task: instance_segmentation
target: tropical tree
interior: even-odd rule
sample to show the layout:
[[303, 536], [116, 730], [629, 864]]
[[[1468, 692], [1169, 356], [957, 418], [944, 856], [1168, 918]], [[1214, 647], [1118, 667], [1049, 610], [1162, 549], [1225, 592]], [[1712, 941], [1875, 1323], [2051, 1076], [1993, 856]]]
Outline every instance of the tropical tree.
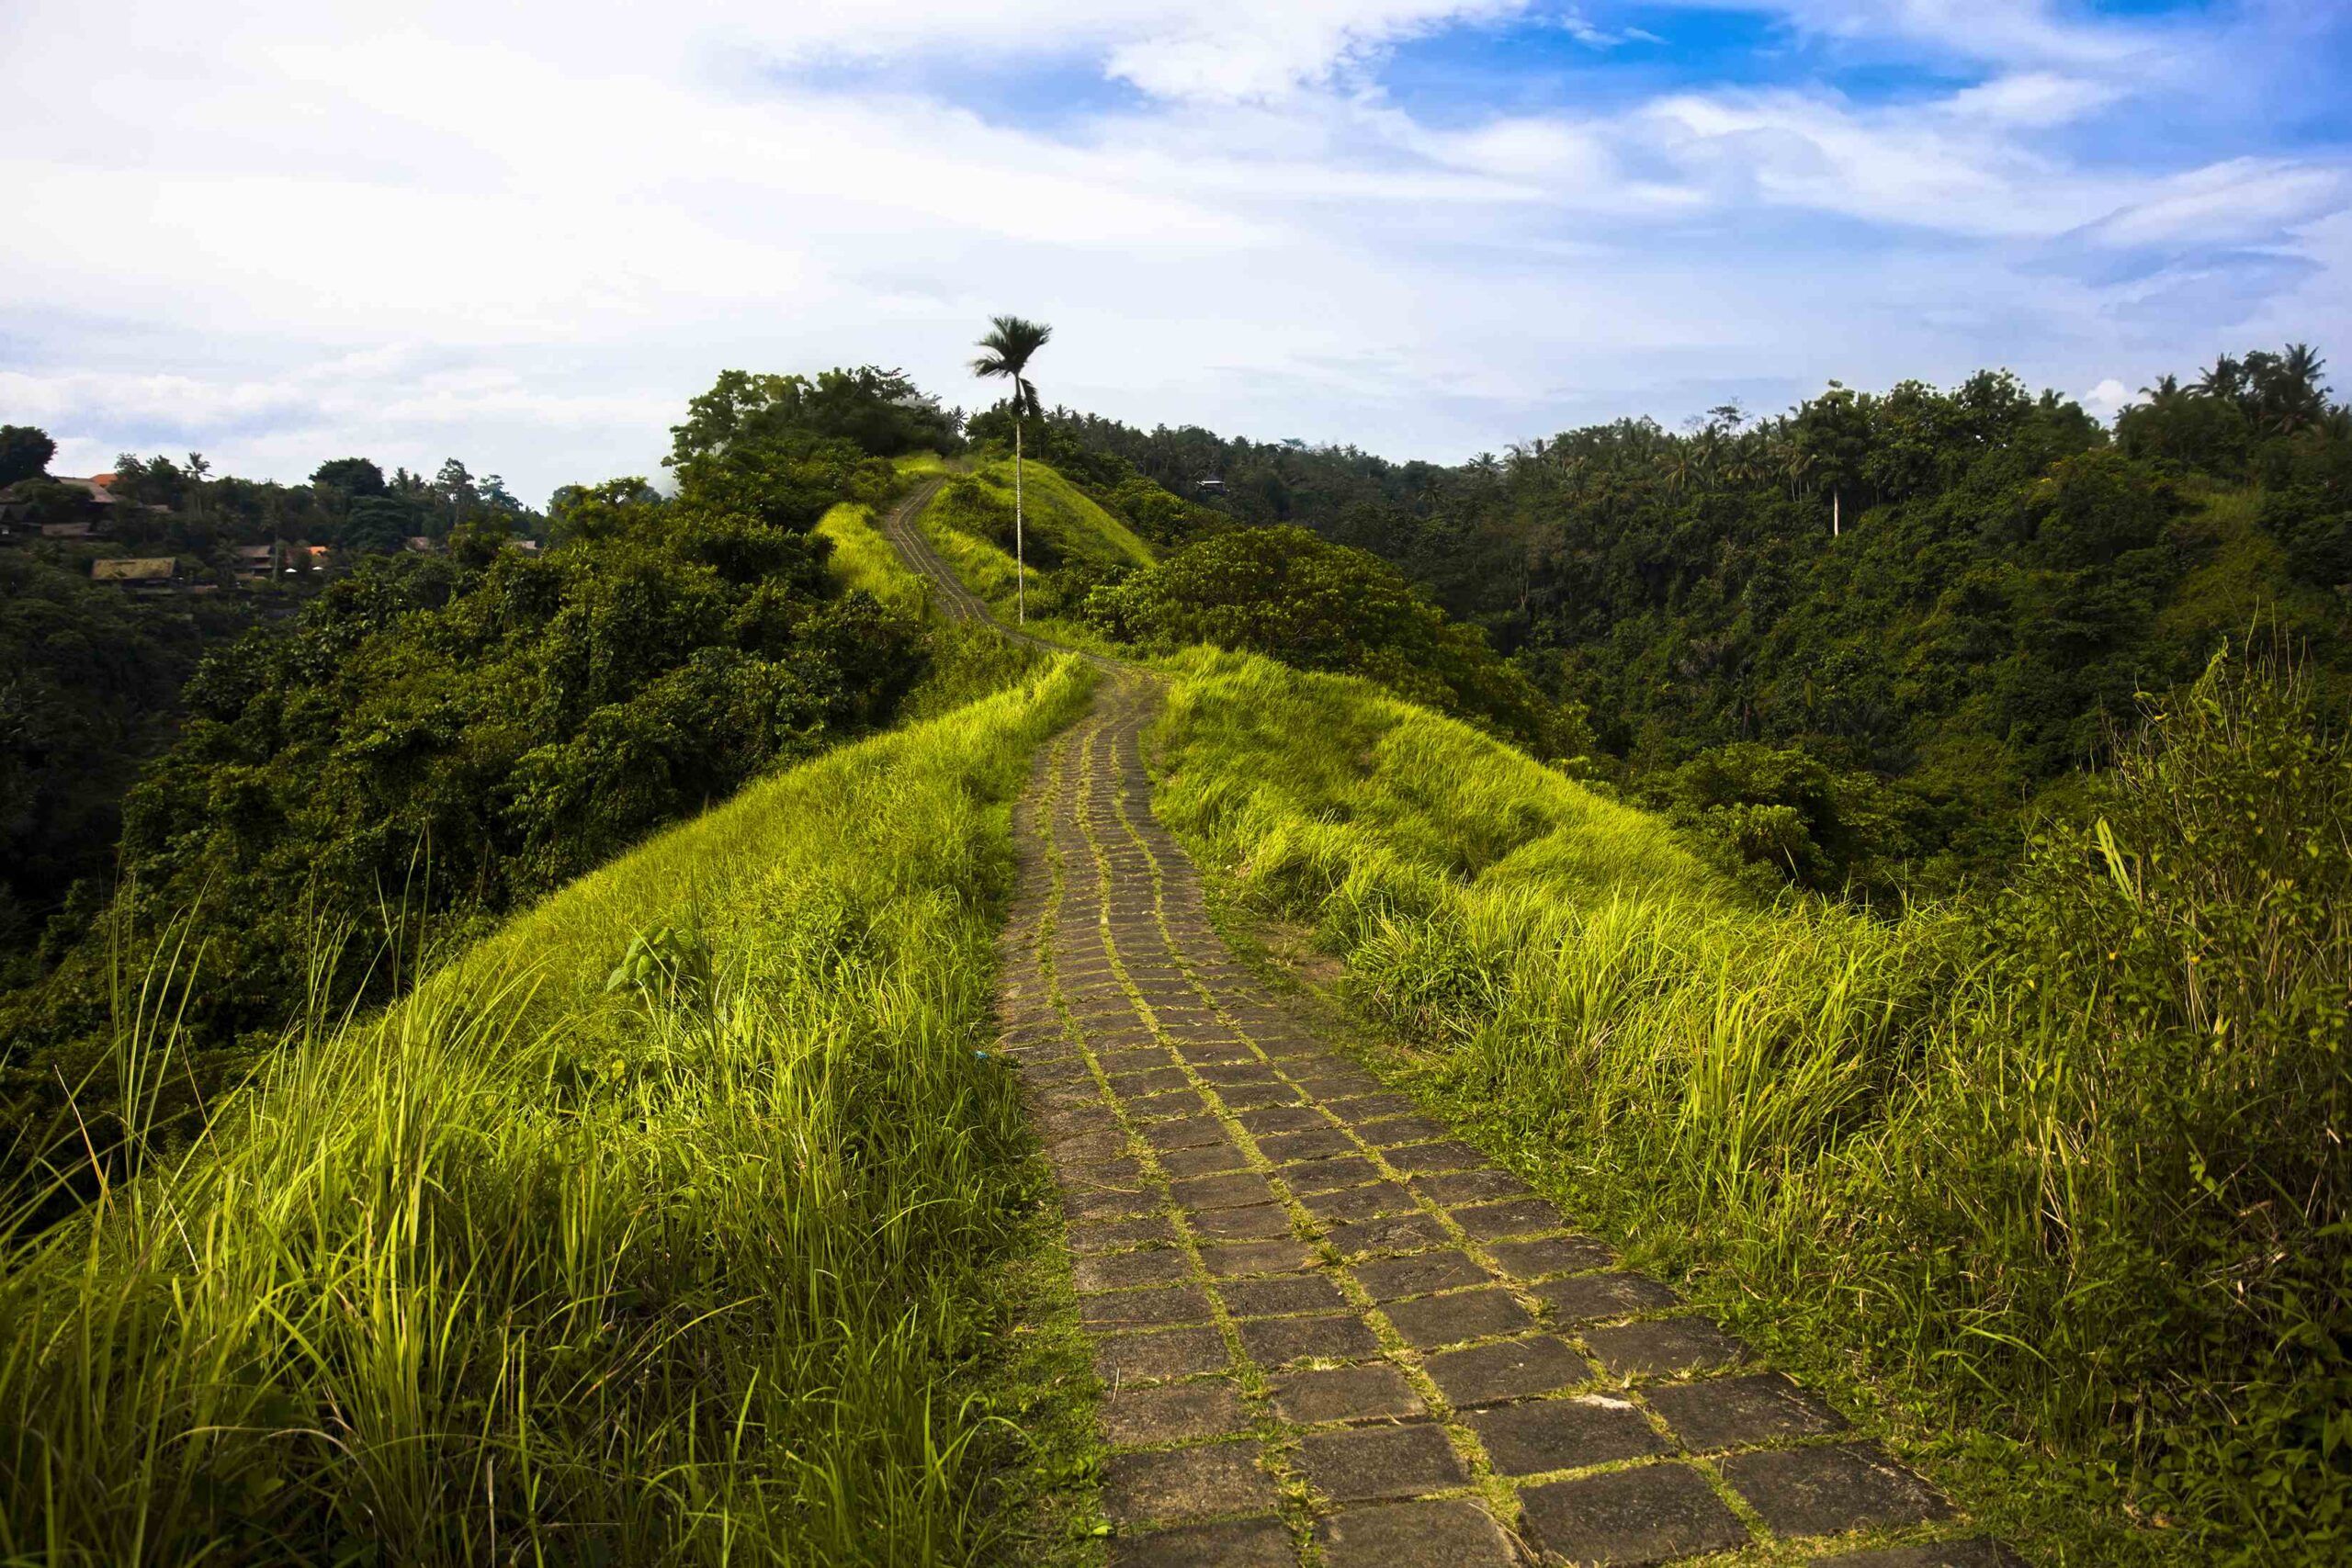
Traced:
[[1024, 373], [1031, 358], [1050, 338], [1051, 327], [1012, 315], [992, 317], [992, 330], [975, 345], [987, 351], [970, 363], [975, 375], [983, 378], [1002, 378], [1012, 381], [1011, 410], [1014, 418], [1016, 443], [1016, 497], [1015, 520], [1017, 619], [1025, 623], [1025, 559], [1023, 500], [1023, 423], [1025, 416], [1043, 416], [1036, 390]]

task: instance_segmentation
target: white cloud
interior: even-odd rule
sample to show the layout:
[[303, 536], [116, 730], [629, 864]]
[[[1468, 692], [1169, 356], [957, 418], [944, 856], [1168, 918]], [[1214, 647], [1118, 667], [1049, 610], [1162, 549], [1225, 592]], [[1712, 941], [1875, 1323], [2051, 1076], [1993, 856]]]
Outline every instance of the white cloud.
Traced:
[[2122, 381], [2111, 376], [2100, 380], [2087, 391], [2081, 394], [2077, 400], [2086, 411], [2103, 421], [2109, 420], [2133, 399]]
[[[2143, 30], [2089, 30], [2045, 7], [1986, 0], [2003, 65], [1984, 82], [1917, 104], [1861, 106], [1820, 85], [1683, 91], [1617, 106], [1416, 111], [1379, 90], [1381, 54], [1436, 26], [1573, 14], [1507, 0], [1314, 0], [1278, 8], [1183, 0], [826, 0], [767, 8], [675, 0], [654, 29], [634, 6], [322, 7], [257, 0], [214, 17], [180, 6], [22, 0], [0, 23], [0, 418], [37, 418], [77, 453], [198, 446], [230, 469], [294, 475], [345, 451], [427, 468], [454, 452], [537, 494], [568, 479], [650, 468], [683, 403], [720, 368], [900, 363], [951, 399], [977, 399], [960, 361], [987, 313], [1014, 308], [1057, 323], [1045, 393], [1113, 413], [1449, 457], [1620, 411], [1679, 415], [1737, 390], [1962, 374], [1985, 361], [2082, 386], [2182, 319], [2161, 288], [2059, 277], [2035, 261], [2052, 243], [2119, 254], [2190, 234], [2272, 248], [2320, 276], [2285, 275], [2314, 338], [2347, 326], [2343, 162], [2280, 154], [2144, 173], [2052, 140], [2123, 110]], [[920, 95], [892, 62], [965, 59], [1112, 73], [1151, 99], [1026, 128]], [[1962, 28], [1955, 6], [1777, 7], [1824, 36], [1887, 41]], [[107, 61], [106, 114], [90, 113], [90, 60]]]

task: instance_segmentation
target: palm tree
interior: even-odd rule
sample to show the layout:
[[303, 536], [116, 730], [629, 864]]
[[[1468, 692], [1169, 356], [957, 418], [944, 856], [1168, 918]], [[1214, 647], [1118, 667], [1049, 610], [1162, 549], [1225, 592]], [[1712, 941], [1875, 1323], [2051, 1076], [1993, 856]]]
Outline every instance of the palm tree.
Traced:
[[978, 378], [1008, 378], [1014, 387], [1010, 401], [1016, 427], [1016, 570], [1017, 619], [1025, 625], [1025, 558], [1023, 499], [1023, 419], [1042, 412], [1035, 389], [1024, 374], [1030, 359], [1050, 338], [1051, 327], [1007, 314], [992, 318], [992, 331], [975, 345], [988, 352], [971, 362], [971, 369]]

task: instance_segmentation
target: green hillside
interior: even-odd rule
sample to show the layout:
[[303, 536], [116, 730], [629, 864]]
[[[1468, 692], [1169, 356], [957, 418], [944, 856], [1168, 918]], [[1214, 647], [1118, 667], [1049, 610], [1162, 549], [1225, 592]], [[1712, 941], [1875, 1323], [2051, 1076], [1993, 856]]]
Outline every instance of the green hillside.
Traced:
[[[2330, 1412], [2346, 1392], [2342, 1163], [2332, 1135], [2345, 1107], [2343, 977], [2352, 967], [2352, 745], [2322, 730], [2309, 683], [2275, 668], [2221, 662], [2094, 787], [2091, 812], [2048, 833], [1997, 901], [1920, 908], [1893, 922], [1816, 899], [1757, 906], [1659, 818], [1611, 802], [1488, 738], [1357, 680], [1298, 673], [1261, 659], [1198, 652], [1179, 661], [1164, 728], [1167, 773], [1154, 807], [1226, 880], [1240, 931], [1260, 929], [1309, 974], [1336, 958], [1337, 986], [1396, 1070], [1476, 1136], [1790, 1365], [1877, 1408], [1974, 1515], [2069, 1562], [2324, 1562], [2344, 1540], [2344, 1473]], [[2121, 1475], [2137, 1514], [2190, 1527], [2198, 1545], [2135, 1531], [2114, 1482]]]
[[[1066, 660], [1030, 683], [784, 773], [572, 884], [454, 960], [383, 1017], [320, 1025], [229, 1106], [200, 1145], [119, 1187], [80, 1223], [16, 1245], [0, 1274], [0, 1558], [98, 1563], [153, 1560], [485, 1562], [498, 1541], [554, 1543], [566, 1561], [962, 1561], [985, 1551], [1006, 1514], [983, 1483], [1006, 1472], [1018, 1435], [950, 1382], [998, 1329], [1003, 1269], [1021, 1250], [1036, 1191], [1006, 1070], [975, 1052], [990, 1007], [994, 937], [1010, 876], [1006, 807], [1039, 740], [1068, 720], [1088, 688], [1082, 668]], [[131, 1051], [142, 1082], [179, 1071], [173, 1026], [183, 974], [161, 979]]]

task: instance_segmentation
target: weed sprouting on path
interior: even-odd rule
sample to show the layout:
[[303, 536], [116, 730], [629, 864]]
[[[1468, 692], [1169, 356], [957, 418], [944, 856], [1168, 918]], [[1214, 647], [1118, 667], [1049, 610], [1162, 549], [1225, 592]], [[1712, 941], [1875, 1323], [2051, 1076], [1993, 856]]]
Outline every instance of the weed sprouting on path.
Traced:
[[1088, 673], [1067, 660], [1031, 682], [784, 773], [568, 887], [437, 974], [380, 1018], [316, 1027], [224, 1107], [201, 1144], [0, 1258], [0, 1559], [60, 1564], [272, 1561], [421, 1562], [952, 1562], [985, 1552], [1001, 1521], [977, 1449], [1008, 1435], [953, 1379], [989, 1333], [995, 1274], [1031, 1203], [1019, 1107], [1001, 1060], [978, 1054], [993, 988], [992, 939], [1012, 874], [1007, 810], [1035, 748], [1083, 702]]

